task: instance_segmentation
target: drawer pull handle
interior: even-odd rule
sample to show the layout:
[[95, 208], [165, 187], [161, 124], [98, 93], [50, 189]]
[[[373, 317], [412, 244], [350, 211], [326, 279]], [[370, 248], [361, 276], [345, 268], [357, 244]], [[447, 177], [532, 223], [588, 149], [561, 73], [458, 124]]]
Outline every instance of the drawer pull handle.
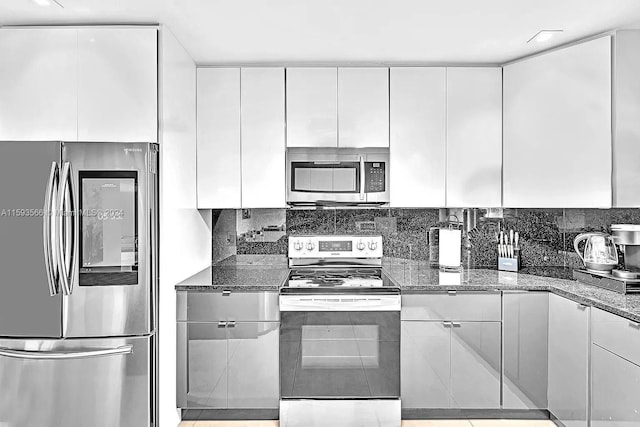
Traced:
[[234, 321], [231, 321], [227, 322], [227, 327], [232, 328], [234, 328], [236, 326], [236, 322]]
[[452, 327], [452, 326], [451, 322], [443, 322], [443, 326], [446, 328], [448, 328]]
[[629, 321], [629, 325], [632, 327], [636, 329], [640, 329], [640, 323], [632, 321]]
[[457, 293], [458, 292], [454, 290], [450, 290], [446, 292], [450, 295], [456, 295]]
[[584, 304], [578, 303], [577, 304], [577, 308], [580, 310], [586, 310], [584, 309], [588, 308], [588, 306]]
[[228, 322], [220, 321], [218, 323], [218, 328], [222, 328], [226, 327], [227, 323]]
[[458, 322], [451, 322], [452, 326], [455, 327], [461, 327], [461, 324]]
[[222, 292], [222, 296], [230, 296], [231, 294], [231, 290], [223, 290]]

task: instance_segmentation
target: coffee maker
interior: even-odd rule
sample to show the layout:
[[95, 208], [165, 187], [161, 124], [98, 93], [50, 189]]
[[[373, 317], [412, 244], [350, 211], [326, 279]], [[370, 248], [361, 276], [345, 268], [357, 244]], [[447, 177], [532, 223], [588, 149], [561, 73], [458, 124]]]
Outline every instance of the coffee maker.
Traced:
[[626, 224], [613, 224], [611, 227], [611, 236], [621, 253], [619, 265], [615, 268], [608, 272], [598, 272], [591, 270], [574, 270], [573, 276], [577, 280], [583, 283], [601, 287], [625, 294], [630, 293], [640, 293], [640, 225]]

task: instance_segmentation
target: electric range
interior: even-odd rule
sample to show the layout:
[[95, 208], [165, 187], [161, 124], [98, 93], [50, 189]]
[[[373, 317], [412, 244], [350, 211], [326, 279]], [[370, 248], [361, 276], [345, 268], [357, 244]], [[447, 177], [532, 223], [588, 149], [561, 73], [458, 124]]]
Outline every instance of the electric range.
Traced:
[[382, 238], [378, 236], [291, 236], [289, 243], [289, 257], [290, 275], [280, 291], [281, 330], [280, 335], [280, 422], [283, 427], [299, 427], [311, 425], [329, 425], [339, 427], [358, 425], [400, 426], [401, 413], [400, 392], [400, 290], [386, 275], [382, 269]]

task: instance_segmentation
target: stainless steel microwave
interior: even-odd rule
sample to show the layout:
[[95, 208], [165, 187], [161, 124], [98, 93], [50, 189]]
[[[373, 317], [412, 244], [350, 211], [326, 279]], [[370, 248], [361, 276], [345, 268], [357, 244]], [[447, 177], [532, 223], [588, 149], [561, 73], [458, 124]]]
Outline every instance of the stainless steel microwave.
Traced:
[[287, 203], [291, 205], [326, 205], [333, 206], [384, 205], [389, 203], [389, 148], [288, 148], [286, 154], [287, 174]]

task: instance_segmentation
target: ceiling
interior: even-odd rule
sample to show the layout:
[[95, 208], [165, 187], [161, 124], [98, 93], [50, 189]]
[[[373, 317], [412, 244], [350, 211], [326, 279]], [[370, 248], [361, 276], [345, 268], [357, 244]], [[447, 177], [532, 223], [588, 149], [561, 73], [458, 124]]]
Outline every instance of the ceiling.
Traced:
[[[161, 23], [167, 25], [198, 64], [319, 64], [323, 63], [360, 64], [384, 63], [389, 64], [498, 64], [572, 41], [613, 29], [634, 26], [640, 21], [640, 0], [289, 0], [58, 0], [65, 8], [56, 6], [42, 7], [29, 0], [0, 0], [0, 24], [131, 23]], [[563, 29], [562, 34], [545, 43], [526, 42], [541, 29]]]

